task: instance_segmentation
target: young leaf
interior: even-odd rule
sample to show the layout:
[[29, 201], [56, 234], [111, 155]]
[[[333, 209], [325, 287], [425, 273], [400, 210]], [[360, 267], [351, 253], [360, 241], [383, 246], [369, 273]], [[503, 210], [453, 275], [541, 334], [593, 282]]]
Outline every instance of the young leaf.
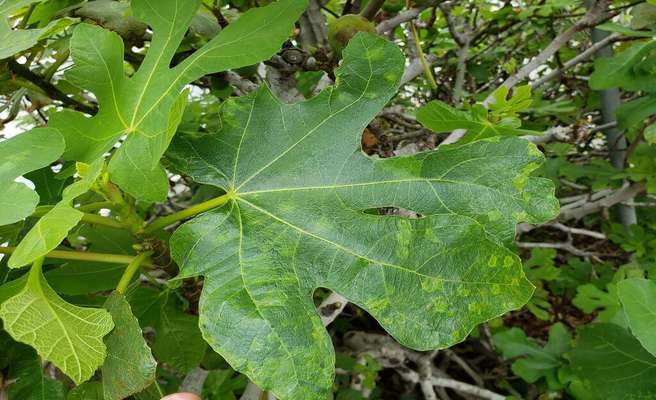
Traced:
[[66, 236], [70, 230], [74, 228], [83, 216], [82, 212], [72, 207], [72, 203], [75, 198], [87, 192], [92, 186], [102, 171], [104, 160], [100, 159], [89, 166], [83, 178], [65, 189], [61, 201], [35, 224], [19, 244], [9, 260], [9, 268], [18, 268], [28, 264], [41, 257], [57, 247]]
[[652, 398], [656, 388], [656, 358], [646, 351], [634, 337], [624, 329], [614, 324], [600, 323], [593, 323], [582, 328], [574, 348], [569, 354], [573, 372], [581, 379], [591, 399], [609, 400], [644, 399]]
[[650, 280], [644, 279], [629, 279], [618, 282], [617, 287], [618, 296], [622, 304], [630, 328], [632, 332], [642, 344], [652, 355], [656, 356], [656, 330], [653, 329], [656, 324], [656, 283]]
[[496, 123], [490, 121], [487, 117], [487, 111], [483, 109], [481, 105], [477, 105], [470, 111], [464, 111], [458, 110], [438, 100], [434, 100], [417, 110], [417, 120], [426, 127], [436, 132], [449, 132], [458, 129], [467, 129], [467, 134], [457, 144], [463, 144], [482, 139], [497, 136], [505, 136], [534, 135], [536, 132], [520, 128], [521, 122], [516, 118], [511, 117], [505, 118]]
[[531, 89], [528, 85], [517, 87], [509, 100], [508, 98], [509, 88], [503, 84], [493, 93], [494, 101], [489, 104], [489, 109], [495, 114], [499, 116], [514, 116], [519, 112], [526, 110], [532, 104]]
[[[230, 364], [281, 399], [325, 399], [330, 396], [334, 370], [332, 345], [312, 302], [312, 293], [318, 287], [330, 288], [367, 310], [402, 344], [417, 349], [443, 348], [463, 340], [473, 327], [508, 310], [518, 308], [528, 300], [533, 288], [523, 275], [521, 263], [502, 243], [512, 240], [517, 220], [542, 221], [555, 217], [558, 208], [550, 182], [528, 176], [542, 162], [542, 156], [532, 144], [520, 139], [482, 141], [446, 150], [405, 157], [373, 160], [359, 151], [362, 130], [397, 91], [405, 59], [396, 46], [377, 36], [361, 33], [349, 41], [342, 65], [336, 72], [338, 84], [307, 102], [289, 105], [279, 102], [266, 87], [247, 97], [228, 101], [222, 112], [223, 131], [196, 139], [179, 139], [170, 155], [173, 165], [198, 181], [223, 188], [227, 192], [225, 205], [180, 227], [171, 239], [172, 255], [181, 267], [181, 277], [205, 275], [205, 281], [200, 303], [200, 324], [204, 337]], [[398, 217], [374, 215], [363, 211], [389, 206], [411, 209], [424, 217], [413, 220]]]
[[[144, 340], [142, 331], [137, 320], [133, 315], [129, 304], [121, 294], [114, 293], [106, 300], [105, 307], [112, 316], [115, 326], [114, 330], [104, 339], [107, 350], [107, 356], [102, 367], [102, 377], [104, 396], [104, 400], [121, 400], [145, 389], [154, 382], [157, 364], [151, 353], [150, 349]], [[186, 349], [182, 352], [179, 346], [176, 351], [184, 353]]]
[[[66, 73], [67, 79], [79, 87], [93, 92], [99, 100], [100, 112], [91, 118], [70, 110], [65, 110], [52, 116], [51, 126], [60, 128], [65, 135], [67, 146], [65, 158], [78, 161], [92, 162], [109, 150], [122, 135], [129, 135], [109, 164], [110, 176], [120, 187], [140, 200], [153, 202], [165, 199], [168, 187], [165, 173], [158, 161], [168, 146], [177, 124], [169, 115], [184, 86], [204, 75], [253, 64], [271, 56], [292, 31], [293, 23], [305, 9], [306, 0], [282, 0], [268, 6], [252, 9], [221, 31], [215, 38], [175, 67], [170, 68], [171, 61], [201, 1], [197, 0], [132, 0], [133, 14], [152, 28], [153, 36], [148, 52], [138, 71], [129, 79], [123, 72], [123, 43], [118, 35], [96, 26], [82, 24], [77, 27], [71, 39], [71, 51], [75, 66]], [[176, 104], [182, 108], [185, 103], [183, 99]]]
[[32, 267], [23, 289], [15, 296], [5, 301], [0, 307], [0, 317], [4, 321], [5, 329], [15, 340], [25, 343], [36, 349], [40, 356], [51, 362], [78, 384], [90, 378], [97, 368], [102, 364], [105, 357], [105, 346], [102, 339], [114, 327], [110, 314], [102, 309], [85, 308], [72, 305], [64, 301], [49, 287], [42, 274], [42, 265], [39, 259]]
[[524, 357], [512, 363], [512, 371], [523, 379], [530, 383], [534, 383], [543, 376], [552, 390], [559, 389], [562, 385], [558, 378], [558, 369], [565, 363], [562, 357], [571, 347], [571, 337], [564, 325], [559, 322], [550, 327], [548, 343], [543, 347], [528, 339], [525, 333], [520, 328], [512, 328], [506, 331], [494, 335], [494, 343], [502, 352], [505, 359]]
[[0, 225], [7, 225], [21, 220], [30, 215], [38, 204], [39, 200], [37, 193], [24, 184], [13, 181], [19, 176], [46, 166], [57, 160], [64, 151], [64, 139], [56, 129], [48, 128], [36, 128], [0, 143], [0, 159], [2, 163], [0, 170], [0, 213]]

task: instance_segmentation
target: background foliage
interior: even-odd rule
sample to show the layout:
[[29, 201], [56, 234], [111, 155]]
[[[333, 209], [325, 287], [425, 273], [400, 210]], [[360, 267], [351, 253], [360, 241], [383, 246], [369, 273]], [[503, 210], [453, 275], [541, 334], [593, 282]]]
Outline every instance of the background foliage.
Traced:
[[0, 0], [0, 254], [0, 399], [158, 399], [169, 392], [192, 391], [210, 400], [278, 398], [285, 399], [656, 399], [656, 251], [656, 5], [655, 1], [469, 0], [193, 0]]

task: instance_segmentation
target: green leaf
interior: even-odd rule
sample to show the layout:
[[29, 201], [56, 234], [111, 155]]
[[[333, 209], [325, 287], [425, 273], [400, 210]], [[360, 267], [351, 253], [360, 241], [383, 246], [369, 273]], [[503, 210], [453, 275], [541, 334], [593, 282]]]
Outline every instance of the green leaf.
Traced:
[[160, 316], [159, 324], [156, 328], [156, 336], [152, 348], [155, 355], [158, 360], [181, 372], [185, 373], [198, 366], [203, 358], [207, 349], [207, 345], [204, 341], [198, 326], [198, 317], [183, 312], [171, 305], [167, 305], [163, 310]]
[[597, 320], [601, 322], [618, 322], [622, 317], [617, 313], [621, 311], [621, 306], [617, 294], [616, 284], [610, 283], [607, 286], [608, 291], [603, 291], [591, 283], [582, 285], [577, 287], [577, 293], [572, 302], [576, 307], [587, 313], [598, 312]]
[[519, 328], [513, 328], [494, 335], [494, 343], [501, 351], [505, 359], [524, 357], [512, 363], [511, 367], [513, 372], [529, 383], [534, 383], [541, 378], [545, 378], [550, 388], [554, 390], [563, 387], [558, 378], [558, 369], [565, 363], [562, 357], [571, 347], [571, 337], [565, 326], [561, 323], [556, 323], [550, 328], [548, 341], [544, 348], [527, 338], [525, 333]]
[[650, 399], [656, 391], [656, 358], [646, 351], [632, 335], [624, 329], [614, 324], [596, 323], [582, 327], [575, 347], [569, 354], [573, 372], [581, 379], [591, 397], [595, 399], [605, 400]]
[[48, 166], [31, 172], [24, 175], [24, 177], [32, 182], [35, 186], [35, 190], [39, 196], [39, 205], [48, 205], [58, 203], [61, 199], [61, 195], [63, 190], [68, 184], [72, 183], [72, 179], [68, 178], [61, 178], [60, 175], [53, 172], [52, 168]]
[[652, 115], [656, 114], [656, 94], [652, 94], [622, 103], [617, 110], [617, 117], [620, 128], [625, 129], [633, 129], [641, 127], [645, 119]]
[[632, 332], [642, 344], [645, 349], [649, 351], [652, 355], [656, 356], [656, 331], [654, 327], [656, 324], [656, 283], [650, 280], [644, 279], [628, 279], [621, 281], [617, 284], [618, 296], [621, 302], [630, 328]]
[[25, 343], [36, 349], [39, 355], [51, 362], [78, 384], [90, 378], [98, 367], [102, 364], [105, 357], [105, 346], [101, 340], [114, 326], [110, 315], [106, 310], [78, 307], [65, 302], [49, 287], [42, 274], [41, 263], [36, 262], [32, 267], [24, 287], [20, 293], [4, 302], [0, 307], [0, 317], [4, 321], [5, 329], [15, 340]]
[[239, 397], [234, 393], [237, 391], [242, 391], [248, 383], [248, 379], [243, 375], [237, 373], [230, 369], [222, 369], [210, 371], [204, 384], [202, 392], [203, 398], [207, 399], [228, 400], [235, 400]]
[[457, 144], [463, 144], [482, 139], [498, 136], [505, 136], [534, 135], [536, 132], [523, 129], [520, 128], [521, 122], [516, 118], [511, 117], [505, 118], [498, 122], [492, 122], [487, 117], [487, 111], [480, 105], [475, 105], [471, 111], [464, 111], [458, 110], [438, 100], [434, 100], [417, 110], [417, 119], [422, 125], [436, 132], [449, 132], [458, 129], [466, 129], [467, 133]]
[[[318, 287], [330, 288], [371, 313], [401, 344], [418, 349], [445, 348], [464, 339], [475, 325], [523, 305], [530, 297], [533, 288], [523, 275], [520, 260], [501, 243], [513, 240], [517, 220], [544, 221], [556, 216], [558, 208], [550, 181], [528, 176], [542, 161], [542, 154], [524, 139], [489, 140], [424, 154], [387, 159], [370, 159], [359, 150], [362, 131], [397, 91], [405, 59], [396, 46], [377, 36], [361, 33], [351, 39], [340, 68], [336, 70], [338, 84], [310, 100], [297, 104], [282, 104], [265, 86], [250, 96], [228, 100], [222, 110], [223, 129], [219, 133], [177, 140], [170, 154], [171, 165], [199, 182], [224, 188], [228, 203], [181, 226], [171, 239], [172, 255], [181, 268], [180, 277], [205, 275], [204, 287], [200, 302], [200, 324], [204, 337], [232, 366], [281, 399], [326, 399], [330, 395], [334, 371], [334, 350], [313, 304], [312, 293]], [[389, 206], [414, 210], [423, 216], [415, 220], [364, 211]]]
[[[144, 339], [143, 334], [137, 320], [133, 315], [130, 306], [127, 301], [121, 294], [113, 293], [107, 300], [105, 307], [110, 313], [116, 326], [113, 330], [104, 340], [107, 350], [107, 356], [102, 367], [102, 377], [105, 400], [121, 400], [145, 389], [154, 382], [157, 363], [153, 357]], [[175, 349], [183, 354], [187, 352], [186, 346]]]
[[509, 89], [506, 85], [501, 85], [493, 94], [494, 102], [489, 103], [489, 108], [493, 114], [500, 116], [514, 116], [519, 112], [526, 110], [531, 106], [532, 102], [530, 86], [526, 85], [520, 86], [515, 89], [512, 96], [508, 99]]
[[[56, 292], [68, 295], [79, 295], [114, 289], [118, 283], [126, 267], [126, 264], [111, 264], [99, 262], [79, 261], [71, 261], [55, 269], [45, 272], [45, 277]], [[86, 250], [94, 252], [117, 254], [134, 254], [134, 239], [128, 231], [108, 227], [89, 225], [83, 225], [80, 229], [75, 231], [76, 235], [84, 237]]]
[[102, 172], [104, 160], [100, 159], [89, 166], [84, 176], [78, 181], [67, 187], [63, 193], [62, 200], [36, 223], [19, 244], [9, 260], [9, 268], [18, 268], [24, 266], [45, 255], [59, 245], [61, 241], [65, 239], [69, 231], [74, 228], [83, 217], [83, 213], [72, 207], [73, 200], [88, 191]]
[[58, 159], [64, 150], [64, 139], [56, 129], [48, 128], [36, 128], [0, 143], [0, 159], [2, 163], [0, 170], [0, 213], [0, 225], [7, 225], [22, 220], [33, 212], [39, 201], [37, 193], [22, 183], [14, 182], [17, 177], [40, 168], [47, 166]]
[[168, 291], [159, 291], [155, 289], [147, 287], [139, 287], [130, 293], [129, 298], [130, 304], [134, 314], [138, 319], [141, 327], [149, 327], [154, 328], [158, 326], [160, 322], [164, 307], [166, 306], [168, 299]]
[[653, 144], [651, 145], [656, 144], [656, 124], [653, 124], [644, 129], [646, 130], [644, 132], [645, 139], [648, 143]]
[[13, 30], [10, 24], [9, 17], [14, 13], [28, 6], [41, 0], [0, 0], [0, 59], [4, 59], [30, 48], [35, 45], [38, 41], [72, 24], [74, 20], [66, 18], [60, 19], [53, 21], [44, 28], [34, 29], [19, 29]]
[[81, 385], [71, 390], [68, 395], [67, 400], [104, 400], [103, 395], [103, 385], [99, 382], [86, 382]]
[[132, 0], [133, 14], [153, 29], [153, 37], [147, 54], [138, 71], [129, 79], [123, 72], [123, 43], [118, 35], [93, 25], [81, 24], [75, 30], [71, 39], [71, 49], [74, 67], [66, 72], [66, 77], [72, 84], [95, 93], [100, 105], [100, 112], [90, 119], [78, 112], [65, 110], [52, 116], [50, 124], [64, 132], [67, 145], [65, 158], [78, 161], [92, 162], [110, 149], [123, 134], [128, 136], [110, 162], [108, 168], [112, 181], [140, 200], [148, 202], [161, 201], [166, 198], [168, 185], [165, 173], [159, 162], [173, 135], [185, 102], [180, 96], [185, 85], [207, 74], [253, 64], [271, 56], [292, 31], [294, 22], [305, 9], [306, 1], [282, 0], [268, 6], [252, 9], [233, 22], [207, 44], [172, 69], [169, 65], [199, 6], [201, 0]]
[[24, 346], [11, 365], [8, 380], [14, 381], [9, 387], [8, 391], [9, 399], [32, 400], [65, 400], [64, 387], [63, 383], [45, 376], [41, 360], [33, 349]]
[[604, 58], [599, 58], [595, 60], [595, 70], [590, 76], [589, 84], [592, 89], [599, 90], [617, 87], [633, 91], [651, 90], [656, 87], [656, 74], [645, 73], [638, 68], [641, 62], [646, 62], [656, 47], [656, 40], [648, 40], [650, 41], [638, 42], [634, 44], [626, 50], [612, 57]]

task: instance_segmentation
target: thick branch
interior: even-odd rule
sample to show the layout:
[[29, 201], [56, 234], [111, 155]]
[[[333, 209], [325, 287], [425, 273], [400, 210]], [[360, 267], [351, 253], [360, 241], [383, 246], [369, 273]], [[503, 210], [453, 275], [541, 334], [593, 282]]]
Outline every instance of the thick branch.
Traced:
[[[512, 88], [520, 82], [527, 78], [535, 69], [542, 65], [579, 32], [590, 27], [595, 25], [603, 20], [606, 16], [605, 12], [607, 4], [607, 0], [598, 0], [581, 19], [568, 29], [556, 36], [548, 46], [544, 49], [528, 63], [504, 81], [502, 85], [508, 88]], [[486, 106], [494, 99], [491, 93], [484, 102]]]
[[592, 57], [595, 53], [609, 44], [619, 39], [621, 35], [616, 33], [608, 36], [605, 38], [595, 43], [584, 51], [563, 64], [561, 68], [552, 71], [546, 75], [531, 83], [531, 88], [536, 89], [548, 81], [558, 77], [565, 71]]
[[587, 215], [599, 212], [605, 209], [630, 200], [645, 191], [646, 187], [644, 183], [635, 183], [630, 185], [626, 185], [622, 188], [612, 192], [608, 195], [592, 202], [587, 202], [580, 206], [571, 208], [563, 207], [561, 210], [559, 218], [563, 220], [575, 219], [579, 219]]
[[12, 60], [7, 61], [8, 68], [13, 74], [31, 82], [44, 91], [47, 96], [55, 100], [61, 101], [64, 104], [74, 109], [91, 115], [95, 115], [97, 111], [97, 107], [92, 107], [77, 101], [67, 95], [52, 84], [33, 72], [28, 68]]
[[413, 8], [406, 11], [401, 12], [394, 17], [386, 20], [377, 25], [376, 29], [377, 33], [382, 34], [391, 30], [403, 23], [414, 19], [424, 10], [428, 7], [425, 6], [421, 6]]

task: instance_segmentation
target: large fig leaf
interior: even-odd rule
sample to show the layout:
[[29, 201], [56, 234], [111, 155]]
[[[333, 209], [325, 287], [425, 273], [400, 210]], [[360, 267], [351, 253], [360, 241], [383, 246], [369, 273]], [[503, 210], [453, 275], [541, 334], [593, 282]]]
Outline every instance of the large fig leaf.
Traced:
[[[195, 139], [177, 138], [171, 152], [172, 165], [199, 182], [217, 186], [227, 191], [228, 203], [181, 226], [172, 237], [172, 255], [181, 267], [181, 277], [204, 275], [205, 281], [200, 304], [200, 327], [207, 342], [237, 369], [282, 399], [329, 399], [334, 372], [334, 354], [331, 342], [314, 307], [312, 293], [318, 286], [332, 289], [368, 311], [400, 342], [417, 350], [447, 347], [464, 339], [475, 325], [522, 305], [530, 298], [533, 288], [523, 275], [520, 260], [503, 244], [513, 238], [516, 221], [540, 222], [554, 217], [558, 209], [550, 182], [528, 176], [543, 160], [535, 146], [522, 139], [491, 139], [445, 150], [398, 158], [373, 160], [359, 150], [362, 130], [397, 91], [405, 59], [396, 46], [374, 35], [359, 33], [344, 51], [343, 65], [336, 71], [337, 84], [307, 102], [283, 105], [265, 86], [248, 97], [229, 100], [221, 111], [222, 131]], [[410, 209], [423, 215], [417, 219], [377, 215], [370, 210], [390, 206]]]
[[656, 358], [641, 346], [640, 342], [627, 331], [618, 325], [606, 323], [593, 323], [581, 328], [575, 347], [569, 354], [572, 371], [581, 381], [582, 389], [589, 399], [610, 400], [641, 399], [651, 399], [656, 390]]
[[167, 147], [175, 130], [169, 115], [185, 85], [207, 74], [253, 64], [271, 56], [292, 31], [293, 23], [304, 10], [306, 0], [281, 0], [269, 6], [253, 9], [228, 26], [206, 45], [174, 67], [170, 67], [173, 57], [202, 0], [133, 0], [131, 4], [134, 15], [148, 24], [154, 33], [146, 56], [138, 71], [131, 77], [125, 76], [123, 68], [123, 42], [117, 34], [89, 24], [82, 24], [77, 27], [71, 39], [71, 51], [75, 66], [66, 73], [67, 79], [74, 84], [95, 94], [100, 104], [100, 112], [91, 119], [76, 111], [65, 110], [52, 116], [50, 124], [64, 132], [67, 145], [65, 158], [90, 163], [110, 149], [123, 134], [128, 137], [110, 162], [108, 170], [112, 179], [127, 192], [144, 201], [157, 201], [165, 199], [168, 187], [165, 172], [158, 162]]
[[33, 213], [39, 201], [39, 195], [23, 183], [14, 182], [15, 178], [48, 165], [57, 160], [64, 150], [64, 141], [61, 135], [57, 130], [49, 128], [36, 128], [0, 143], [0, 180], [1, 189], [0, 194], [0, 225], [7, 225], [21, 220]]
[[656, 282], [646, 279], [627, 279], [618, 282], [617, 287], [618, 296], [622, 304], [627, 321], [632, 332], [640, 342], [646, 350], [656, 357], [656, 330], [653, 329], [656, 324]]
[[36, 349], [40, 356], [53, 363], [78, 384], [90, 378], [98, 367], [102, 364], [106, 353], [106, 348], [102, 340], [103, 336], [110, 332], [114, 326], [110, 315], [106, 310], [80, 307], [67, 303], [52, 290], [43, 277], [42, 260], [34, 263], [22, 289], [18, 294], [3, 302], [0, 308], [0, 316], [4, 323], [4, 329], [16, 340], [29, 345]]

